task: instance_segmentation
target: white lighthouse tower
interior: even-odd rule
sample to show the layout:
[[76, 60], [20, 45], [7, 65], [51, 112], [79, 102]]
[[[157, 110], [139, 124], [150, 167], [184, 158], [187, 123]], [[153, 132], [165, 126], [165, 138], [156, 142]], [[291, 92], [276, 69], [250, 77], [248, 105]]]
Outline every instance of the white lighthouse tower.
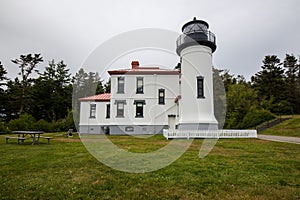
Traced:
[[181, 64], [181, 98], [179, 101], [179, 109], [178, 130], [213, 130], [218, 129], [218, 123], [214, 115], [213, 84], [212, 55], [216, 48], [216, 39], [214, 34], [208, 30], [209, 26], [207, 22], [194, 18], [193, 20], [183, 25], [182, 30], [183, 34], [177, 39], [177, 46], [176, 53], [180, 56]]

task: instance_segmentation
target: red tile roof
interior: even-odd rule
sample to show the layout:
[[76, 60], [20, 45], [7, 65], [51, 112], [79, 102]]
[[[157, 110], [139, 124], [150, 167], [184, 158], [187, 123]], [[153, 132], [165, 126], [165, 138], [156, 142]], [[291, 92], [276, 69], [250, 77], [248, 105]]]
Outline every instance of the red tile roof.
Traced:
[[83, 101], [100, 101], [109, 102], [110, 100], [110, 93], [103, 93], [105, 94], [100, 94], [92, 96], [81, 98], [78, 100]]

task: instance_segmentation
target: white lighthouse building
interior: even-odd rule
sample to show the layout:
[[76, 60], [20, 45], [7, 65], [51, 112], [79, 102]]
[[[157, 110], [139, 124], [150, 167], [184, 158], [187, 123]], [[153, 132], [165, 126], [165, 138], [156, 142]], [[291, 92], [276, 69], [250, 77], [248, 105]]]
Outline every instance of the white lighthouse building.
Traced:
[[182, 26], [182, 33], [176, 41], [176, 51], [180, 58], [180, 69], [161, 69], [157, 66], [147, 67], [143, 66], [137, 61], [132, 61], [130, 67], [107, 71], [111, 78], [111, 92], [109, 93], [86, 97], [80, 99], [80, 109], [79, 132], [91, 134], [132, 135], [155, 134], [163, 134], [167, 138], [214, 138], [257, 137], [256, 130], [218, 130], [218, 124], [214, 112], [213, 70], [212, 59], [213, 54], [216, 49], [216, 39], [214, 34], [208, 30], [209, 26], [207, 22], [195, 18]]
[[80, 115], [79, 132], [84, 133], [102, 134], [106, 133], [118, 135], [125, 134], [153, 134], [162, 133], [163, 129], [178, 130], [214, 130], [218, 128], [218, 123], [214, 115], [213, 94], [212, 65], [212, 53], [216, 50], [215, 37], [208, 29], [208, 24], [204, 21], [195, 19], [183, 25], [182, 29], [183, 33], [177, 40], [177, 46], [176, 51], [180, 58], [180, 63], [181, 69], [161, 69], [157, 67], [141, 67], [138, 61], [132, 61], [130, 68], [121, 69], [108, 71], [111, 77], [111, 93], [97, 95], [80, 99], [81, 103]]
[[216, 50], [216, 42], [215, 35], [208, 30], [209, 26], [205, 21], [195, 19], [187, 23], [182, 28], [183, 35], [182, 33], [177, 40], [177, 46], [176, 53], [180, 56], [181, 64], [181, 98], [179, 101], [179, 105], [180, 113], [179, 111], [178, 129], [183, 130], [212, 130], [218, 128], [218, 123], [214, 114], [213, 96], [212, 57], [213, 52]]

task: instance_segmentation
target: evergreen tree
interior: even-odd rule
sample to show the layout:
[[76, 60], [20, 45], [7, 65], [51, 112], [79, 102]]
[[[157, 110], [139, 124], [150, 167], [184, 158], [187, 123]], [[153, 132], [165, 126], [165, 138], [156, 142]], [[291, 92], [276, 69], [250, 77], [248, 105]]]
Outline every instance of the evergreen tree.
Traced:
[[300, 113], [300, 100], [299, 102], [300, 94], [300, 90], [298, 86], [297, 85], [297, 78], [299, 67], [297, 63], [297, 59], [292, 55], [286, 54], [285, 61], [284, 59], [283, 66], [285, 67], [286, 71], [286, 86], [287, 84], [286, 93], [286, 99], [291, 105], [294, 113]]
[[48, 65], [45, 69], [43, 73], [40, 73], [40, 77], [36, 80], [32, 90], [34, 103], [33, 107], [31, 114], [37, 119], [44, 119], [48, 121], [55, 121], [59, 119], [65, 118], [68, 114], [68, 110], [71, 110], [71, 96], [72, 92], [71, 79], [71, 75], [67, 66], [63, 61], [56, 63], [53, 59]]
[[4, 89], [2, 88], [5, 84], [6, 85], [5, 81], [8, 80], [6, 76], [7, 73], [2, 64], [0, 60], [0, 103], [1, 101], [0, 108], [0, 121], [4, 121], [5, 115], [5, 111], [7, 108], [6, 109], [7, 99], [6, 94]]
[[235, 79], [234, 75], [233, 75], [228, 72], [230, 71], [226, 69], [224, 70], [220, 70], [219, 72], [220, 76], [223, 81], [226, 93], [227, 91], [228, 93], [229, 86], [233, 84], [236, 84], [236, 77]]
[[0, 90], [3, 90], [2, 87], [4, 85], [6, 84], [2, 82], [6, 80], [7, 80], [6, 73], [7, 75], [7, 72], [4, 68], [4, 67], [1, 62], [0, 60]]
[[75, 75], [74, 77], [73, 92], [74, 97], [77, 99], [84, 97], [90, 96], [104, 92], [104, 90], [102, 87], [102, 81], [101, 81], [98, 73], [92, 72], [85, 72], [83, 68], [81, 68]]
[[20, 97], [22, 94], [22, 89], [21, 91], [22, 85], [19, 79], [17, 78], [13, 79], [15, 80], [9, 80], [7, 83], [7, 88], [5, 92], [6, 99], [5, 104], [5, 108], [4, 113], [6, 123], [7, 122], [18, 117], [19, 116], [20, 106]]
[[[73, 107], [73, 111], [74, 113], [79, 113], [80, 104], [79, 99], [83, 97], [92, 96], [96, 94], [104, 93], [104, 89], [102, 85], [102, 81], [101, 81], [98, 73], [92, 72], [85, 72], [83, 68], [82, 68], [75, 74], [74, 78], [73, 91], [73, 97], [72, 95], [73, 100], [72, 103]], [[78, 114], [74, 117], [75, 124], [77, 125], [79, 121], [79, 117]]]
[[[266, 56], [263, 61], [263, 63], [262, 70], [257, 73], [253, 76], [251, 78], [252, 83], [254, 88], [258, 91], [258, 95], [260, 99], [261, 102], [267, 100], [273, 99], [274, 107], [274, 109], [270, 108], [272, 112], [275, 112], [275, 104], [280, 104], [280, 102], [286, 99], [286, 85], [284, 73], [284, 69], [281, 67], [282, 63], [281, 63], [279, 58], [275, 55], [270, 55], [272, 56]], [[276, 109], [276, 113], [281, 111]]]
[[20, 97], [20, 104], [19, 115], [21, 115], [28, 104], [28, 99], [30, 98], [29, 89], [31, 85], [33, 79], [29, 77], [35, 70], [35, 72], [39, 71], [35, 69], [39, 63], [43, 62], [43, 58], [39, 55], [41, 54], [37, 54], [31, 55], [33, 54], [29, 54], [25, 55], [21, 55], [19, 59], [11, 60], [13, 63], [19, 65], [20, 70], [19, 75], [21, 75], [21, 93], [19, 99]]
[[104, 87], [105, 93], [110, 93], [111, 91], [111, 81], [110, 77], [106, 83], [105, 83]]
[[103, 94], [105, 91], [105, 89], [103, 85], [103, 81], [101, 80], [100, 80], [97, 85], [96, 90], [96, 94]]

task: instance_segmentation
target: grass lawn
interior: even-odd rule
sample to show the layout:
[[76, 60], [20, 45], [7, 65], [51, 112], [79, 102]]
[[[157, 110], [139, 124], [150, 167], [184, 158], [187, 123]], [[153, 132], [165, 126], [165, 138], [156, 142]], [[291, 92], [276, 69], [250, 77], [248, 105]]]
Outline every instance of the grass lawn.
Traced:
[[[94, 157], [89, 154], [78, 138], [68, 139], [61, 137], [55, 137], [48, 146], [45, 141], [39, 145], [30, 145], [29, 141], [22, 145], [18, 145], [14, 140], [5, 145], [5, 139], [1, 135], [0, 140], [0, 199], [7, 199], [300, 199], [300, 146], [296, 144], [279, 143], [253, 139], [227, 139], [219, 140], [210, 154], [203, 159], [198, 158], [199, 150], [203, 140], [195, 140], [182, 157], [167, 167], [154, 172], [139, 174], [127, 173], [114, 170], [97, 161]], [[111, 141], [121, 147], [130, 151], [141, 152], [159, 148], [168, 143], [163, 136], [159, 135], [146, 139], [136, 138], [128, 136], [110, 136]]]
[[295, 115], [297, 116], [292, 116], [292, 118], [277, 125], [271, 128], [265, 130], [260, 133], [260, 134], [271, 135], [290, 136], [293, 137], [300, 137], [300, 115]]

